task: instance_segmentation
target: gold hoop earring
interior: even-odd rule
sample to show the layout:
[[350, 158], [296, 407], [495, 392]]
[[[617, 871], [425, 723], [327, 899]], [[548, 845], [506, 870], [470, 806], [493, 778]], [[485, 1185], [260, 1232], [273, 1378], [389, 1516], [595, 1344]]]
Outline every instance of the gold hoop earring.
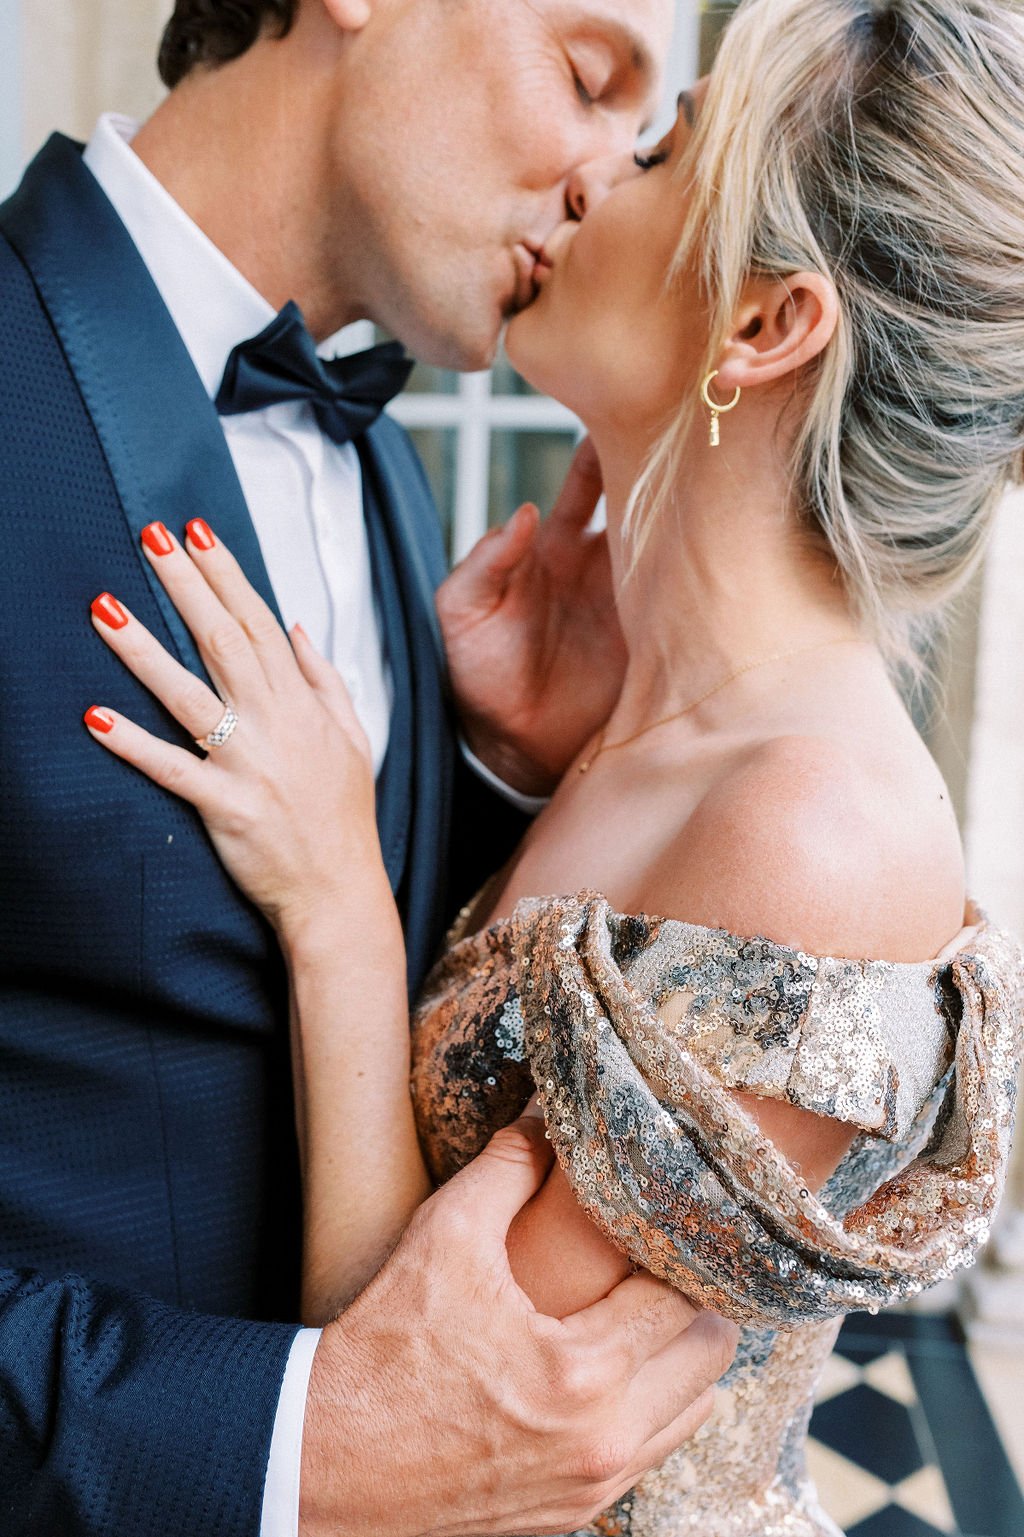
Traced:
[[714, 447], [719, 446], [720, 438], [719, 416], [723, 413], [730, 411], [738, 404], [741, 396], [741, 388], [737, 386], [732, 400], [726, 404], [717, 403], [710, 398], [709, 387], [719, 371], [716, 369], [707, 375], [701, 387], [701, 398], [711, 413], [709, 432], [709, 446]]

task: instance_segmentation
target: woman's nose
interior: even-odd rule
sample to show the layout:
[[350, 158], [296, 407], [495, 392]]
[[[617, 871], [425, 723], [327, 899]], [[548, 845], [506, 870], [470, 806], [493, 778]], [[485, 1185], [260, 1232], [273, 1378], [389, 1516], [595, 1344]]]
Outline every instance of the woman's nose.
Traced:
[[611, 190], [622, 181], [640, 174], [632, 155], [617, 154], [589, 161], [573, 170], [568, 179], [566, 194], [567, 212], [572, 219], [581, 220], [598, 205]]

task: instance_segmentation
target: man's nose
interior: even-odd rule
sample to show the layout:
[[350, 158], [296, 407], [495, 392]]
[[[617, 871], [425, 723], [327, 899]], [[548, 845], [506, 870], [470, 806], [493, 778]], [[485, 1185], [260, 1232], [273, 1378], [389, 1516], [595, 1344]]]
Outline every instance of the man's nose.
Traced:
[[632, 155], [617, 154], [592, 160], [576, 168], [569, 176], [566, 193], [566, 203], [568, 216], [579, 221], [595, 208], [613, 188], [621, 182], [640, 173]]

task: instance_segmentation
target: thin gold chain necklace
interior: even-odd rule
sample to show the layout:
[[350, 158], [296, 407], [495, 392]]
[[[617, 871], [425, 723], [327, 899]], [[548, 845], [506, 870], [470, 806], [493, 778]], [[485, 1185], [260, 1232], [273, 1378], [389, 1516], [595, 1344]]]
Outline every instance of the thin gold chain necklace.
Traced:
[[595, 750], [579, 765], [578, 772], [582, 774], [586, 773], [601, 753], [623, 747], [660, 726], [685, 716], [733, 681], [757, 668], [798, 655], [840, 644], [868, 644], [858, 637], [839, 637], [831, 640], [795, 648], [756, 659], [739, 667], [680, 710], [660, 718], [619, 741], [609, 743], [605, 741], [606, 727], [601, 730]]

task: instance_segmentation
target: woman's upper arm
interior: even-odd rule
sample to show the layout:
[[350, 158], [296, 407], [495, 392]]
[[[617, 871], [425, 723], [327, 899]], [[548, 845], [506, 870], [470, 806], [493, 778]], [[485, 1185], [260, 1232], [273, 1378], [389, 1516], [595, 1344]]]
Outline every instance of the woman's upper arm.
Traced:
[[[603, 1234], [582, 1208], [562, 1168], [556, 1162], [541, 1190], [516, 1218], [509, 1232], [508, 1249], [514, 1277], [540, 1312], [561, 1318], [603, 1297], [634, 1268], [628, 1257]], [[797, 1106], [739, 1091], [732, 1095], [804, 1179], [808, 1189], [818, 1191], [847, 1152], [859, 1129], [853, 1125], [819, 1116]]]
[[513, 1276], [540, 1312], [553, 1317], [564, 1317], [603, 1297], [635, 1268], [626, 1255], [609, 1241], [582, 1209], [561, 1167], [555, 1162], [543, 1187], [514, 1220], [508, 1234], [508, 1252]]

